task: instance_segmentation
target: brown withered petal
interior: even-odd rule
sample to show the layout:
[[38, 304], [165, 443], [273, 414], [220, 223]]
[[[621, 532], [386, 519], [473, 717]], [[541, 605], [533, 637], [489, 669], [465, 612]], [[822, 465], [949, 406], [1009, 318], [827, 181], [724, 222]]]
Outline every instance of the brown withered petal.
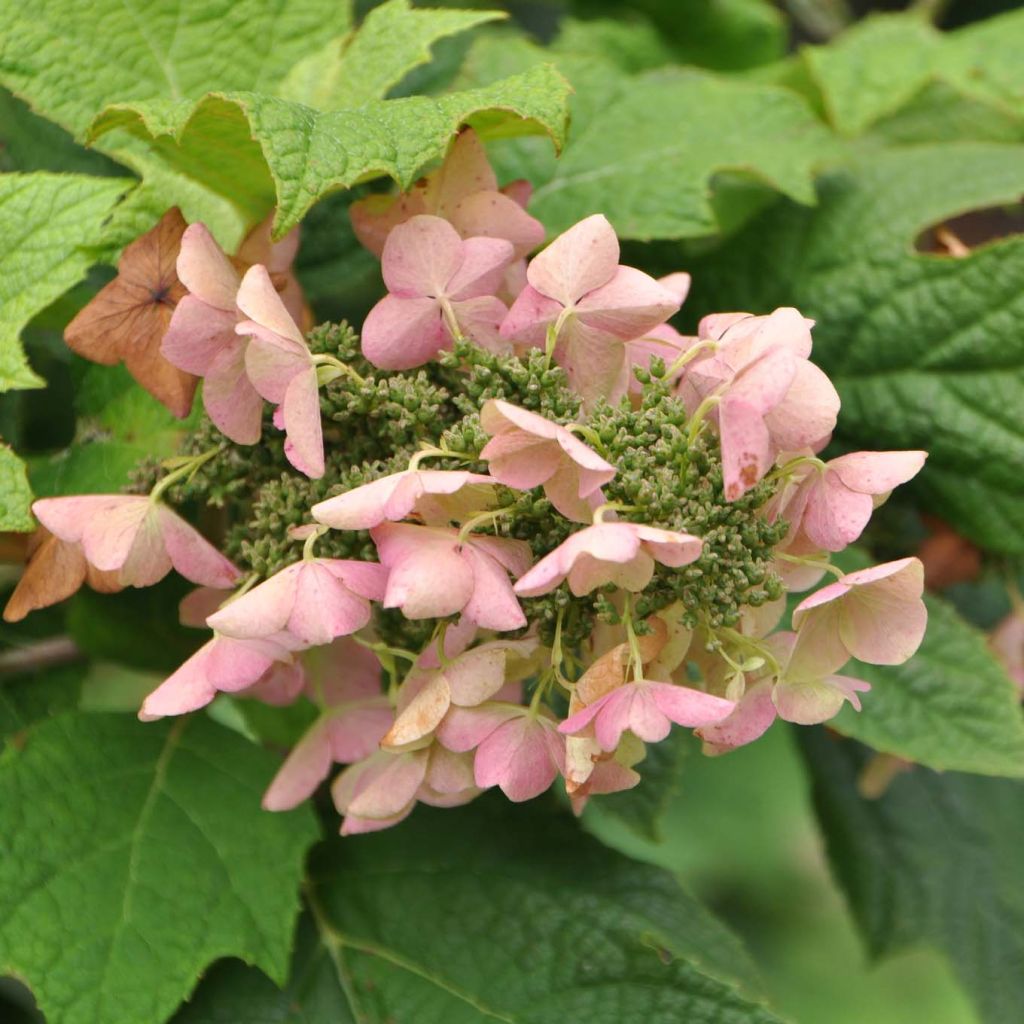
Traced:
[[25, 618], [29, 612], [55, 604], [74, 594], [86, 581], [92, 589], [102, 593], [112, 593], [123, 589], [115, 572], [104, 572], [89, 566], [79, 545], [62, 541], [41, 526], [29, 539], [27, 565], [3, 612], [3, 619], [8, 622], [16, 622]]
[[101, 290], [65, 329], [65, 340], [72, 350], [90, 360], [111, 366], [121, 361], [136, 380], [178, 417], [185, 417], [191, 410], [197, 379], [169, 363], [159, 350], [175, 306], [187, 292], [176, 274], [176, 262], [186, 224], [178, 208], [171, 208], [153, 229], [139, 237], [124, 250], [118, 265], [118, 276]]

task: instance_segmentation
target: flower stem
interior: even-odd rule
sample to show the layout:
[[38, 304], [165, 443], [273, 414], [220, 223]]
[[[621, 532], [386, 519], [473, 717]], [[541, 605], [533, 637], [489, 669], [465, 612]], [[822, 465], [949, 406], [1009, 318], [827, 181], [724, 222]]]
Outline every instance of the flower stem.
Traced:
[[467, 520], [460, 529], [457, 538], [457, 544], [461, 545], [464, 544], [469, 535], [476, 527], [489, 522], [493, 522], [512, 513], [512, 509], [508, 507], [503, 507], [495, 510], [484, 512]]
[[223, 448], [217, 447], [190, 459], [181, 466], [165, 476], [152, 488], [149, 497], [152, 502], [158, 501], [168, 488], [182, 478], [193, 474], [204, 464], [221, 452]]

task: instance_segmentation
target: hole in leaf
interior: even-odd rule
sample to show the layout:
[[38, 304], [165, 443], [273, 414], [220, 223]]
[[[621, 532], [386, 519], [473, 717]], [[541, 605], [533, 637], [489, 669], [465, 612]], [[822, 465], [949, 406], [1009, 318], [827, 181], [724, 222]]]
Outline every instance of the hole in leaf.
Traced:
[[1024, 203], [976, 210], [945, 220], [922, 231], [915, 241], [915, 249], [919, 252], [956, 258], [965, 256], [978, 247], [1009, 236], [1024, 233]]

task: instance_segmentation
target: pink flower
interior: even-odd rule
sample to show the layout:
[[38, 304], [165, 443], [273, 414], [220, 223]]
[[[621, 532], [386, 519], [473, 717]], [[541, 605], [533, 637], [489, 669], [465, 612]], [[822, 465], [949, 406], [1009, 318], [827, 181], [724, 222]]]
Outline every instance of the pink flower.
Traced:
[[172, 568], [196, 584], [222, 589], [233, 587], [240, 575], [239, 570], [188, 524], [170, 509], [146, 496], [124, 495], [84, 495], [80, 496], [40, 499], [33, 504], [33, 511], [42, 524], [62, 541], [80, 544], [89, 564], [102, 571], [116, 571], [123, 586], [145, 587], [159, 582]]
[[408, 369], [424, 364], [451, 345], [453, 336], [462, 335], [491, 350], [499, 348], [498, 327], [507, 309], [494, 295], [513, 256], [513, 246], [503, 239], [476, 237], [463, 240], [449, 223], [435, 216], [419, 215], [392, 230], [382, 252], [382, 274], [390, 293], [372, 308], [362, 328], [362, 350], [365, 357], [379, 368], [394, 370]]
[[833, 718], [847, 700], [857, 711], [861, 709], [858, 693], [870, 690], [869, 683], [850, 677], [834, 674], [833, 664], [822, 648], [802, 643], [798, 634], [783, 632], [772, 636], [769, 643], [782, 663], [782, 671], [771, 690], [771, 698], [780, 717], [787, 721], [805, 725], [818, 724]]
[[395, 196], [374, 195], [352, 204], [350, 212], [353, 227], [360, 242], [378, 257], [382, 255], [387, 237], [393, 228], [419, 214], [434, 214], [449, 221], [462, 238], [485, 237], [504, 239], [513, 245], [515, 258], [519, 258], [543, 242], [545, 234], [543, 225], [524, 211], [531, 190], [527, 182], [516, 182], [499, 191], [496, 178], [478, 137], [472, 129], [466, 128], [456, 137], [441, 167], [408, 193]]
[[161, 348], [163, 355], [179, 369], [204, 377], [203, 397], [204, 405], [213, 422], [232, 440], [240, 444], [253, 444], [260, 439], [263, 402], [245, 373], [245, 350], [248, 342], [235, 333], [235, 326], [241, 318], [236, 303], [240, 280], [239, 274], [203, 224], [195, 223], [185, 229], [177, 262], [177, 275], [189, 292], [176, 306]]
[[289, 566], [239, 598], [227, 604], [209, 617], [206, 624], [219, 632], [242, 640], [288, 634], [300, 645], [311, 646], [326, 644], [337, 637], [350, 634], [364, 627], [371, 618], [370, 600], [382, 600], [384, 595], [385, 569], [376, 563], [311, 557]]
[[838, 669], [851, 657], [873, 664], [901, 664], [912, 656], [923, 639], [927, 623], [927, 611], [923, 601], [923, 565], [917, 558], [907, 558], [848, 574], [804, 599], [795, 609], [792, 619], [798, 637], [792, 660], [810, 659], [823, 673]]
[[786, 516], [795, 523], [816, 549], [829, 551], [840, 551], [858, 539], [868, 522], [873, 510], [897, 486], [909, 480], [920, 471], [927, 456], [925, 451], [895, 451], [891, 452], [856, 452], [831, 460], [821, 472], [812, 471], [807, 474], [786, 509]]
[[600, 488], [615, 475], [616, 469], [566, 429], [538, 415], [501, 400], [486, 401], [481, 411], [481, 426], [492, 438], [481, 451], [481, 458], [488, 461], [491, 476], [502, 483], [521, 490], [528, 490], [543, 484], [547, 496], [558, 511], [568, 518], [580, 522], [590, 522], [592, 515], [591, 499], [600, 495]]
[[497, 785], [511, 801], [520, 802], [530, 799], [547, 790], [558, 774], [565, 772], [565, 740], [558, 732], [556, 722], [543, 714], [537, 714], [520, 705], [492, 702], [469, 708], [452, 708], [437, 732], [438, 739], [447, 748], [459, 753], [475, 749], [474, 774], [477, 786], [487, 788]]
[[403, 682], [399, 692], [395, 723], [381, 744], [389, 749], [399, 749], [421, 743], [433, 733], [452, 706], [469, 707], [478, 705], [496, 696], [506, 684], [506, 666], [509, 658], [525, 659], [537, 648], [536, 638], [525, 638], [518, 641], [492, 641], [457, 655], [444, 665], [427, 669], [421, 662], [416, 665]]
[[471, 800], [480, 792], [473, 780], [471, 764], [467, 757], [457, 755], [436, 746], [398, 753], [379, 751], [343, 771], [332, 785], [332, 795], [336, 808], [345, 816], [341, 829], [342, 835], [376, 831], [398, 823], [410, 814], [418, 799], [436, 806], [454, 806]]
[[673, 568], [690, 564], [701, 555], [702, 541], [688, 534], [635, 524], [615, 522], [595, 524], [572, 535], [557, 548], [542, 559], [518, 580], [514, 589], [519, 596], [532, 597], [550, 593], [567, 577], [572, 594], [580, 597], [609, 582], [632, 592], [642, 591], [652, 579], [655, 561]]
[[263, 398], [278, 405], [275, 424], [286, 431], [285, 454], [294, 467], [315, 480], [324, 474], [324, 458], [317, 367], [300, 330], [288, 312], [273, 285], [265, 267], [257, 265], [247, 271], [238, 291], [237, 302], [239, 309], [249, 318], [236, 325], [235, 331], [250, 338], [245, 354], [245, 368], [252, 385]]
[[[306, 655], [317, 655], [322, 664], [308, 670], [313, 677], [310, 695], [323, 704], [321, 714], [290, 753], [263, 796], [264, 809], [275, 811], [291, 809], [308, 798], [328, 775], [333, 764], [358, 762], [371, 756], [392, 723], [393, 713], [387, 698], [380, 690], [380, 664], [372, 654], [346, 638]], [[320, 685], [316, 677], [325, 668], [329, 668], [329, 687]]]
[[389, 572], [383, 604], [385, 608], [400, 607], [407, 619], [440, 618], [459, 613], [484, 628], [502, 631], [517, 629], [527, 624], [506, 573], [519, 575], [527, 568], [531, 557], [529, 546], [522, 541], [471, 534], [460, 544], [457, 530], [400, 523], [385, 523], [371, 530], [381, 562]]
[[644, 742], [659, 742], [667, 736], [673, 723], [689, 727], [699, 727], [716, 724], [728, 717], [735, 707], [734, 702], [692, 688], [661, 682], [638, 680], [618, 687], [570, 717], [558, 727], [561, 732], [571, 734], [582, 732], [592, 725], [595, 737], [602, 750], [611, 751], [617, 747], [624, 732], [628, 730]]
[[501, 337], [527, 344], [545, 346], [549, 327], [556, 336], [555, 358], [566, 370], [573, 387], [582, 395], [588, 406], [611, 393], [622, 372], [626, 341], [637, 338], [663, 322], [680, 308], [679, 288], [665, 287], [639, 270], [619, 265], [619, 244], [611, 225], [602, 215], [594, 215], [581, 221], [557, 238], [530, 263], [527, 273], [528, 284], [515, 301], [501, 327]]
[[840, 400], [828, 378], [808, 360], [811, 348], [810, 321], [791, 308], [779, 308], [767, 317], [753, 317], [746, 314], [720, 314], [703, 319], [699, 327], [700, 338], [718, 341], [717, 350], [691, 363], [680, 384], [680, 395], [692, 414], [705, 398], [720, 396], [717, 408], [709, 415], [718, 422], [722, 451], [724, 487], [727, 500], [736, 500], [764, 476], [780, 451], [820, 450], [830, 437], [837, 418]]
[[493, 479], [485, 475], [461, 471], [425, 470], [407, 470], [386, 476], [314, 505], [311, 511], [317, 521], [335, 529], [368, 529], [389, 521], [400, 521], [415, 515], [429, 525], [443, 525], [465, 518], [494, 503]]
[[290, 661], [291, 651], [276, 639], [242, 640], [215, 635], [146, 698], [139, 713], [140, 720], [147, 721], [170, 715], [184, 714], [205, 706], [220, 692], [237, 693], [254, 685], [279, 661]]
[[703, 751], [706, 755], [713, 756], [726, 753], [738, 747], [748, 744], [763, 735], [776, 719], [778, 713], [772, 698], [774, 685], [772, 679], [763, 679], [748, 686], [746, 690], [729, 715], [720, 721], [697, 729], [695, 734], [703, 740]]

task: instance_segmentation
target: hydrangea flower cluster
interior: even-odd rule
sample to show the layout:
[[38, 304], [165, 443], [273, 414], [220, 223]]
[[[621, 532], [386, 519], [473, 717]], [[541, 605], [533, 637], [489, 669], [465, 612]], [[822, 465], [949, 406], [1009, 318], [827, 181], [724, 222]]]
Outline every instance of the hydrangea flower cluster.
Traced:
[[[673, 725], [697, 731], [710, 755], [756, 740], [778, 717], [801, 725], [826, 721], [870, 688], [841, 672], [848, 661], [897, 664], [913, 655], [926, 630], [922, 565], [910, 558], [844, 574], [829, 559], [859, 538], [876, 506], [923, 467], [925, 452], [854, 452], [823, 461], [841, 404], [829, 379], [810, 361], [813, 323], [794, 309], [707, 316], [689, 338], [667, 323], [685, 299], [690, 277], [680, 272], [658, 280], [620, 262], [619, 240], [603, 215], [589, 216], [540, 249], [546, 230], [527, 212], [528, 184], [499, 186], [478, 138], [468, 129], [456, 139], [444, 164], [403, 196], [372, 195], [351, 206], [356, 236], [380, 258], [387, 293], [367, 316], [360, 336], [329, 324], [304, 334], [294, 289], [285, 297], [277, 270], [226, 256], [202, 223], [183, 230], [176, 268], [184, 291], [161, 344], [164, 360], [201, 380], [207, 418], [166, 473], [140, 468], [140, 493], [42, 499], [36, 503], [50, 566], [62, 559], [105, 589], [153, 584], [173, 568], [200, 586], [182, 605], [182, 621], [211, 631], [204, 645], [146, 699], [139, 714], [146, 720], [192, 712], [224, 694], [280, 705], [308, 700], [317, 715], [288, 755], [263, 800], [270, 811], [295, 807], [342, 765], [330, 789], [347, 834], [381, 829], [404, 819], [418, 802], [453, 807], [497, 786], [513, 801], [530, 800], [561, 778], [578, 812], [590, 796], [628, 789], [640, 781], [646, 744], [663, 741]], [[228, 559], [166, 504], [205, 502], [226, 508]], [[39, 606], [67, 595], [67, 584], [43, 593], [37, 581], [18, 606]], [[800, 601], [782, 630], [787, 594], [814, 589], [828, 574], [835, 578]]]

